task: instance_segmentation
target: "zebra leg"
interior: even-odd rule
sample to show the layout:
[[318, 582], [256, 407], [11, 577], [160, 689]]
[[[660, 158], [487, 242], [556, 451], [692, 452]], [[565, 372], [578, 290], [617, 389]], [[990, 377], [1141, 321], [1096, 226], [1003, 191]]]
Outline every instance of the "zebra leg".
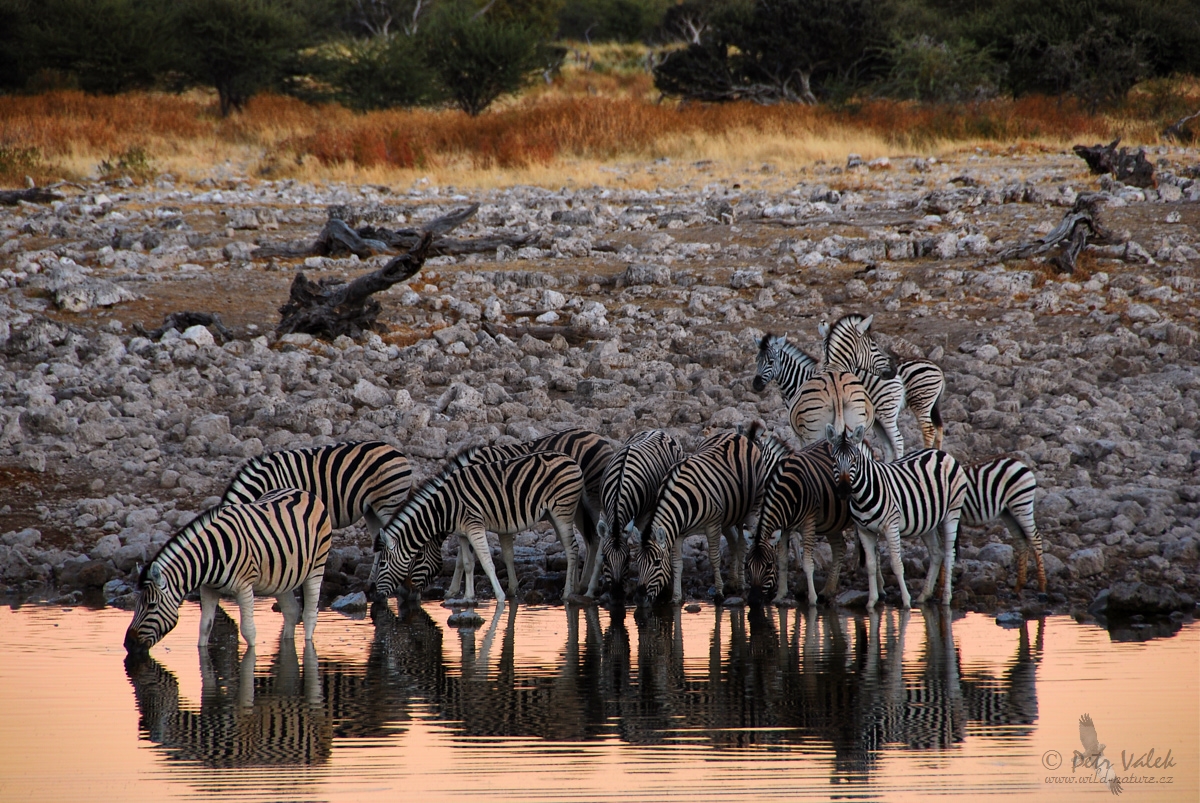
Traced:
[[679, 604], [682, 600], [682, 573], [683, 569], [682, 552], [682, 537], [677, 537], [672, 546], [672, 561], [673, 583], [672, 604]]
[[911, 598], [905, 581], [898, 521], [892, 518], [889, 522], [885, 533], [886, 541], [888, 545], [893, 572], [899, 584], [903, 608], [911, 608]]
[[238, 693], [239, 705], [244, 708], [249, 709], [253, 707], [255, 693], [253, 680], [256, 661], [256, 651], [254, 645], [250, 644], [243, 656], [239, 669], [239, 682]]
[[317, 621], [320, 591], [323, 578], [323, 567], [320, 572], [316, 572], [305, 579], [302, 587], [303, 605], [304, 603], [303, 618], [306, 645], [312, 643]]
[[880, 591], [877, 578], [877, 572], [878, 564], [876, 536], [871, 531], [861, 528], [856, 528], [864, 554], [868, 579], [868, 609], [873, 608], [879, 599]]
[[[474, 583], [475, 551], [472, 543], [468, 536], [460, 534], [459, 557], [456, 566], [456, 572], [461, 571], [461, 576], [465, 582], [465, 588], [464, 595], [466, 599], [474, 600]], [[453, 593], [449, 595], [452, 599], [459, 589], [452, 586]]]
[[206, 648], [209, 641], [214, 623], [220, 593], [215, 589], [202, 585], [199, 590], [202, 614], [201, 618], [198, 644], [199, 648]]
[[550, 515], [550, 522], [565, 550], [567, 559], [567, 565], [563, 597], [564, 601], [574, 594], [574, 583], [577, 559], [576, 552], [576, 545], [572, 521], [563, 522], [558, 516]]
[[881, 418], [878, 409], [873, 429], [880, 436], [886, 460], [891, 462], [902, 458], [904, 453], [903, 439], [898, 427], [896, 411], [890, 409], [883, 414], [892, 413], [887, 419]]
[[[518, 582], [515, 565], [514, 548], [515, 533], [502, 533], [498, 535], [501, 551], [501, 555], [505, 565], [507, 576], [508, 596], [515, 598], [518, 593]], [[572, 568], [569, 561], [568, 572]]]
[[[469, 541], [460, 535], [459, 549], [455, 561], [455, 566], [450, 585], [445, 594], [447, 599], [454, 599], [462, 588], [464, 577], [473, 574], [474, 568], [473, 557], [470, 553]], [[471, 565], [469, 570], [466, 566], [469, 561]]]
[[776, 545], [776, 593], [772, 602], [778, 604], [787, 598], [788, 590], [789, 556], [791, 545], [791, 534], [781, 531], [779, 539]]
[[725, 537], [730, 549], [731, 557], [731, 579], [735, 593], [742, 594], [745, 590], [744, 566], [745, 562], [745, 541], [740, 534], [740, 527], [730, 526], [725, 529]]
[[254, 595], [252, 586], [247, 586], [236, 593], [236, 597], [240, 611], [240, 625], [241, 633], [250, 649], [256, 645], [256, 631], [253, 614]]
[[832, 560], [825, 586], [822, 593], [826, 600], [831, 603], [836, 597], [840, 578], [840, 574], [845, 554], [845, 540], [842, 533], [837, 533], [829, 538], [832, 554]]
[[952, 598], [952, 583], [956, 542], [962, 508], [952, 508], [947, 514], [943, 521], [944, 559], [945, 580], [942, 593], [942, 602], [943, 606], [949, 606]]
[[936, 530], [922, 534], [922, 539], [926, 547], [929, 557], [929, 564], [923, 590], [916, 600], [917, 604], [924, 604], [932, 595], [939, 576], [942, 562], [942, 552], [940, 542]]
[[[706, 528], [705, 533], [708, 540], [710, 563], [712, 567], [714, 578], [714, 586], [716, 590], [716, 599], [721, 600], [724, 596], [724, 585], [721, 572], [721, 563], [720, 546], [721, 530], [719, 526], [711, 525]], [[676, 538], [676, 544], [681, 545], [683, 534]], [[681, 601], [681, 591], [679, 597]]]
[[[484, 571], [491, 583], [498, 605], [502, 605], [505, 598], [505, 592], [498, 579], [487, 542], [485, 529], [481, 523], [474, 523], [467, 526], [467, 536]], [[469, 575], [467, 584], [468, 590], [467, 599], [474, 600], [473, 583]]]
[[818, 600], [818, 595], [815, 588], [814, 572], [815, 562], [816, 534], [816, 522], [813, 516], [807, 515], [802, 523], [803, 533], [803, 553], [802, 564], [807, 582], [807, 591], [808, 603], [810, 607], [815, 606]]
[[[600, 547], [599, 539], [597, 539], [595, 554], [595, 558], [592, 562], [591, 571], [586, 592], [587, 597], [594, 597], [601, 578], [603, 566], [603, 559]], [[593, 550], [589, 549], [589, 555]]]
[[294, 629], [301, 619], [301, 609], [293, 591], [287, 591], [275, 596], [279, 604], [284, 619], [283, 638], [288, 639], [294, 638]]
[[319, 706], [323, 701], [323, 694], [319, 671], [319, 662], [315, 647], [311, 641], [306, 641], [304, 648], [303, 661], [303, 682], [306, 702], [311, 706]]

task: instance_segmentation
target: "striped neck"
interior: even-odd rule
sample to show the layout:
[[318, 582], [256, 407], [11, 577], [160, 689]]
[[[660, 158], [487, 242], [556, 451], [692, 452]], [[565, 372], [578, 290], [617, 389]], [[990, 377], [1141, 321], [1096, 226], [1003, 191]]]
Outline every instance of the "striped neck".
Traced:
[[776, 346], [774, 351], [776, 366], [775, 380], [786, 397], [791, 398], [795, 396], [801, 387], [817, 370], [818, 363], [796, 345], [786, 340]]

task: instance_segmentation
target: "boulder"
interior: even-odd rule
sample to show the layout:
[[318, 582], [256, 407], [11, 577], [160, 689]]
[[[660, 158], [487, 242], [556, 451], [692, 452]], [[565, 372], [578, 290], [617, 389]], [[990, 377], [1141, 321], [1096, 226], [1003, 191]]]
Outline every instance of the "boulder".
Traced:
[[1101, 573], [1105, 567], [1105, 558], [1103, 549], [1095, 547], [1074, 551], [1067, 559], [1067, 567], [1073, 577], [1078, 578], [1086, 578]]

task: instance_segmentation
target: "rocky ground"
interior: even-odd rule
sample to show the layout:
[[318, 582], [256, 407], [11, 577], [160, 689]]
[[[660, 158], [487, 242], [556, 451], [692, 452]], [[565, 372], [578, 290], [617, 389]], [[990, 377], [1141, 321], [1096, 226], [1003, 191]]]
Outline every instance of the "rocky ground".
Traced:
[[[973, 609], [1082, 612], [1103, 588], [1171, 609], [1200, 593], [1200, 294], [1200, 160], [1194, 148], [1152, 151], [1158, 166], [1158, 189], [1139, 189], [1091, 176], [1073, 154], [1024, 150], [966, 152], [943, 161], [902, 157], [780, 174], [770, 164], [740, 184], [703, 184], [706, 165], [697, 164], [692, 186], [658, 190], [517, 188], [464, 194], [436, 187], [324, 186], [230, 178], [185, 187], [165, 175], [153, 184], [70, 187], [60, 203], [0, 208], [0, 484], [0, 591], [17, 598], [128, 603], [133, 574], [177, 528], [215, 500], [239, 463], [264, 451], [354, 439], [386, 439], [409, 453], [419, 477], [466, 444], [522, 439], [579, 424], [616, 439], [661, 426], [690, 446], [710, 430], [762, 419], [779, 434], [791, 434], [779, 390], [751, 391], [756, 345], [764, 332], [783, 332], [816, 354], [816, 322], [848, 312], [875, 313], [875, 335], [901, 358], [928, 357], [947, 372], [945, 449], [967, 461], [1012, 452], [1034, 468], [1040, 485], [1037, 519], [1045, 540], [1049, 595], [1014, 597], [1011, 539], [1001, 526], [964, 530], [955, 605]], [[255, 260], [257, 245], [312, 240], [335, 204], [351, 224], [417, 225], [470, 202], [482, 207], [454, 236], [533, 235], [520, 250], [431, 259], [418, 276], [380, 296], [386, 333], [330, 343], [271, 331], [297, 267], [312, 277], [354, 277], [387, 259]], [[1076, 275], [1064, 276], [1040, 260], [997, 261], [1002, 249], [1047, 235], [1082, 192], [1104, 192], [1103, 220], [1120, 242], [1086, 249]], [[522, 586], [533, 601], [558, 596], [565, 559], [550, 532], [520, 536]], [[360, 589], [371, 565], [365, 529], [340, 532], [324, 590], [330, 598]], [[712, 578], [701, 536], [684, 546], [688, 596], [702, 599]], [[232, 338], [203, 326], [146, 337], [170, 312], [217, 312]], [[924, 576], [922, 549], [906, 549], [910, 584]], [[914, 420], [903, 414], [905, 444], [920, 444]], [[843, 582], [865, 589], [862, 574]]]

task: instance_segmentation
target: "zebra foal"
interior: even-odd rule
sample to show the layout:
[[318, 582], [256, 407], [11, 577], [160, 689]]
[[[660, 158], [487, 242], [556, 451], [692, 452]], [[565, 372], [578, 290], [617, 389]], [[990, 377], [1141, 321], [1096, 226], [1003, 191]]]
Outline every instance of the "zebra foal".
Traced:
[[682, 539], [694, 532], [703, 532], [707, 536], [717, 598], [724, 597], [724, 586], [720, 569], [720, 538], [724, 533], [731, 552], [733, 583], [739, 589], [743, 583], [744, 542], [741, 537], [741, 527], [759, 502], [762, 490], [761, 451], [755, 441], [759, 426], [756, 422], [747, 435], [736, 433], [721, 433], [708, 438], [695, 453], [672, 468], [658, 494], [651, 519], [641, 532], [641, 545], [638, 556], [639, 596], [648, 601], [656, 600], [673, 578], [672, 603], [682, 601]]
[[606, 569], [611, 582], [610, 591], [614, 596], [623, 597], [625, 569], [629, 561], [628, 538], [634, 537], [653, 512], [658, 490], [672, 467], [687, 456], [677, 441], [662, 430], [651, 430], [632, 435], [612, 456], [605, 470], [601, 487], [602, 515], [597, 524], [603, 567], [599, 561], [594, 565], [587, 592], [588, 596], [594, 596], [602, 568]]
[[836, 592], [845, 546], [843, 532], [851, 523], [847, 500], [838, 496], [834, 481], [835, 464], [829, 443], [823, 440], [799, 452], [789, 454], [776, 464], [766, 479], [756, 529], [750, 539], [746, 567], [752, 603], [775, 588], [774, 603], [780, 603], [788, 594], [788, 557], [792, 533], [798, 532], [802, 536], [803, 568], [807, 579], [809, 605], [816, 605], [817, 597], [813, 576], [817, 536], [827, 537], [834, 555], [822, 594], [830, 600]]
[[409, 462], [403, 453], [385, 442], [370, 441], [279, 451], [252, 459], [240, 468], [223, 493], [221, 504], [253, 502], [271, 490], [294, 488], [314, 494], [323, 501], [333, 529], [348, 527], [363, 517], [371, 534], [375, 535], [403, 504], [410, 488], [412, 472]]
[[[252, 609], [256, 595], [276, 595], [284, 616], [286, 638], [302, 618], [306, 641], [311, 641], [316, 624], [318, 599], [331, 540], [331, 523], [324, 505], [317, 496], [296, 489], [271, 491], [255, 502], [220, 506], [206, 511], [168, 540], [138, 578], [140, 592], [133, 620], [125, 635], [124, 644], [128, 652], [147, 651], [175, 626], [185, 595], [198, 588], [201, 599], [200, 648], [207, 644], [216, 614], [218, 598], [222, 592], [235, 595], [240, 609], [242, 634], [251, 649], [257, 641]], [[292, 591], [300, 586], [303, 590], [303, 615]]]
[[[931, 596], [943, 558], [948, 579], [943, 586], [943, 605], [950, 602], [955, 539], [967, 490], [965, 471], [951, 455], [937, 450], [922, 450], [894, 463], [875, 461], [863, 444], [864, 429], [860, 426], [838, 434], [831, 425], [826, 433], [833, 447], [838, 493], [848, 498], [850, 513], [865, 552], [869, 582], [868, 607], [873, 607], [879, 598], [876, 544], [876, 536], [883, 536], [887, 544], [894, 573], [897, 578], [904, 608], [911, 607], [911, 599], [904, 580], [900, 537], [920, 535], [928, 548], [930, 561], [924, 588], [917, 601], [922, 604]], [[943, 549], [939, 549], [937, 529], [942, 531]]]
[[[413, 491], [408, 500], [376, 537], [376, 578], [369, 595], [379, 602], [385, 601], [402, 586], [420, 590], [440, 564], [440, 545], [448, 535], [460, 535], [460, 551], [473, 548], [500, 604], [506, 595], [497, 577], [486, 538], [488, 529], [500, 535], [502, 550], [511, 555], [513, 536], [547, 517], [564, 547], [568, 563], [564, 596], [571, 596], [576, 553], [572, 524], [584, 487], [582, 470], [571, 456], [553, 452], [540, 452], [492, 462], [458, 465], [453, 462]], [[474, 599], [473, 571], [466, 573], [466, 599]], [[509, 567], [509, 587], [516, 592], [515, 567]]]

